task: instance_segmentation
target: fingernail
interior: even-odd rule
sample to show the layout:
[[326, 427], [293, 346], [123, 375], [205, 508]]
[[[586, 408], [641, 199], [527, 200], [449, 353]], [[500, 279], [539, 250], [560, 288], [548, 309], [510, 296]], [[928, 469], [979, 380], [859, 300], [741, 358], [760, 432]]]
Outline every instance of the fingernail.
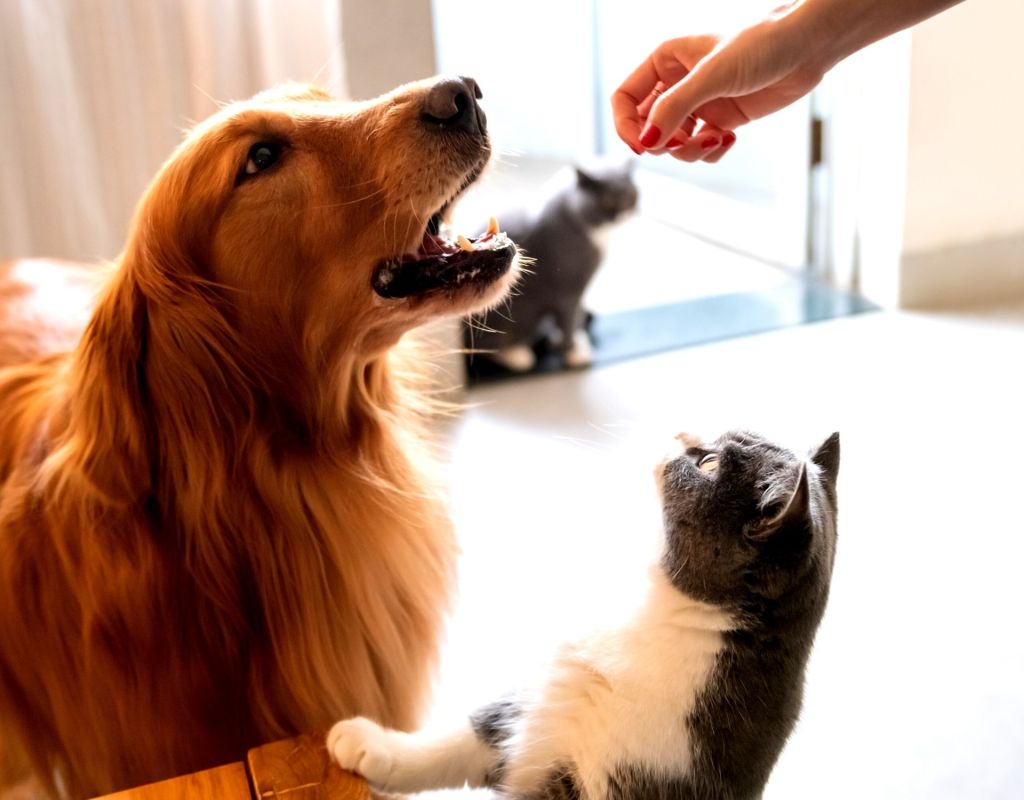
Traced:
[[700, 147], [705, 150], [713, 148], [719, 146], [719, 140], [716, 138], [707, 138], [702, 141]]
[[665, 147], [668, 149], [673, 149], [677, 147], [682, 146], [685, 142], [675, 137], [673, 137], [666, 143]]
[[642, 155], [644, 151], [642, 149], [635, 146], [631, 144], [628, 145], [633, 152], [638, 155]]
[[648, 124], [643, 131], [640, 137], [640, 144], [646, 147], [652, 147], [661, 139], [661, 132], [659, 128], [652, 124]]
[[728, 147], [732, 145], [736, 140], [736, 135], [731, 132], [727, 132], [723, 135], [722, 144], [723, 147]]

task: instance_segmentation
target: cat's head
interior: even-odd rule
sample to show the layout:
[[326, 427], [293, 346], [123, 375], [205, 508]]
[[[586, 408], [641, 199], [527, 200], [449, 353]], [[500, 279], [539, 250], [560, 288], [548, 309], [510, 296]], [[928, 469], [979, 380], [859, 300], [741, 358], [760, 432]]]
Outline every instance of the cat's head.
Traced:
[[836, 485], [839, 463], [839, 436], [836, 432], [804, 458], [753, 433], [728, 432], [710, 444], [682, 433], [679, 437], [682, 453], [660, 464], [657, 475], [662, 496], [666, 543], [663, 567], [676, 588], [697, 599], [740, 611], [756, 609], [797, 592], [813, 592], [824, 601], [831, 573], [836, 541]]
[[615, 222], [636, 208], [638, 197], [637, 189], [632, 177], [633, 165], [631, 161], [624, 164], [592, 164], [576, 167], [576, 190], [579, 196], [581, 213], [591, 224], [598, 225]]

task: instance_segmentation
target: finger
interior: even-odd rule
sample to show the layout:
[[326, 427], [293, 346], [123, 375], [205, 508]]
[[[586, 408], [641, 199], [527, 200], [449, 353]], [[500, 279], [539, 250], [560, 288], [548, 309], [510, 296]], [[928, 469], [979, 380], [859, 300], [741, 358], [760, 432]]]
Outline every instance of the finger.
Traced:
[[651, 93], [659, 81], [652, 59], [648, 57], [623, 83], [612, 95], [611, 102], [615, 127], [620, 138], [636, 152], [642, 152], [639, 142], [640, 132], [644, 122], [638, 108]]
[[639, 142], [640, 133], [645, 121], [641, 119], [636, 110], [636, 106], [627, 98], [621, 98], [617, 95], [613, 95], [612, 101], [614, 125], [619, 138], [633, 150], [637, 155], [641, 155], [644, 151]]
[[653, 104], [647, 116], [646, 123], [639, 137], [639, 143], [646, 148], [660, 147], [667, 138], [667, 133], [680, 127], [684, 119], [702, 106], [720, 98], [728, 91], [729, 86], [725, 79], [723, 70], [715, 65], [715, 52], [701, 61], [678, 82], [668, 88]]
[[660, 155], [677, 149], [683, 145], [691, 137], [698, 122], [697, 118], [691, 115], [684, 122], [673, 134], [661, 148], [648, 148], [644, 152], [656, 155]]
[[691, 137], [686, 140], [681, 146], [669, 150], [670, 154], [675, 158], [682, 161], [693, 162], [704, 160], [713, 154], [723, 143], [724, 133], [718, 129], [708, 125], [705, 125]]
[[[612, 97], [618, 96], [631, 100], [634, 108], [642, 102], [661, 81], [662, 89], [674, 84], [687, 74], [690, 66], [696, 63], [709, 47], [698, 53], [694, 53], [694, 46], [686, 44], [687, 39], [663, 42], [622, 82]], [[707, 37], [691, 37], [705, 42]]]
[[688, 115], [680, 127], [676, 131], [674, 138], [685, 139], [692, 136], [696, 127], [698, 121], [697, 117], [693, 115]]
[[723, 135], [722, 144], [703, 159], [708, 163], [716, 163], [727, 154], [736, 141], [736, 134], [730, 131], [726, 131]]
[[638, 109], [656, 87], [659, 81], [665, 86], [671, 86], [687, 75], [690, 67], [695, 64], [709, 51], [714, 48], [718, 39], [706, 36], [696, 36], [666, 41], [657, 47], [623, 82], [613, 93], [611, 101], [616, 130], [621, 139], [635, 149], [640, 146], [639, 140], [644, 121]]
[[[663, 147], [647, 149], [644, 152], [656, 155], [660, 155], [665, 153], [682, 145], [691, 136], [698, 121], [695, 117], [689, 116], [684, 122], [673, 134], [666, 142]], [[653, 96], [650, 100], [641, 105], [640, 110], [646, 105], [649, 107], [653, 101]], [[658, 92], [657, 88], [652, 92], [652, 96]]]
[[659, 80], [651, 91], [647, 96], [637, 107], [638, 116], [642, 119], [646, 119], [652, 106], [659, 96], [664, 93], [667, 87], [665, 83]]

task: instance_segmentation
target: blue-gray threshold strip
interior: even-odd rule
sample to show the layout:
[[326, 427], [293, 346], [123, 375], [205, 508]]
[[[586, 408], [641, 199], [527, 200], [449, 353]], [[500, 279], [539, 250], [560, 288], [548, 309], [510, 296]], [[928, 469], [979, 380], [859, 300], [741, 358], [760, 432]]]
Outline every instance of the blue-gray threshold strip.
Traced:
[[[704, 297], [672, 304], [595, 316], [589, 329], [594, 346], [592, 368], [672, 350], [878, 310], [877, 306], [858, 296], [804, 278], [797, 278], [769, 289]], [[546, 374], [563, 371], [559, 357], [539, 351], [537, 367], [529, 373], [510, 373], [478, 353], [466, 356], [469, 385], [529, 375]]]

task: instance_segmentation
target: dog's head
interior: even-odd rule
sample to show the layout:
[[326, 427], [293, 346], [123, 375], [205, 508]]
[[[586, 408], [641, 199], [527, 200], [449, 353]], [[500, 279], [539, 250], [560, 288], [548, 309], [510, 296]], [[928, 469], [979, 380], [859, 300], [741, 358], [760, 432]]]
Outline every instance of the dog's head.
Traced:
[[516, 246], [494, 229], [474, 239], [460, 236], [456, 244], [438, 233], [451, 205], [478, 178], [491, 156], [485, 117], [478, 104], [480, 92], [472, 78], [430, 80], [404, 86], [371, 102], [339, 103], [314, 87], [285, 86], [228, 106], [195, 128], [158, 175], [140, 206], [131, 241], [163, 277], [187, 277], [224, 289], [232, 299], [238, 325], [260, 337], [278, 335], [285, 330], [306, 340], [327, 338], [340, 346], [369, 352], [390, 345], [411, 327], [438, 316], [471, 312], [501, 299], [515, 277]]

